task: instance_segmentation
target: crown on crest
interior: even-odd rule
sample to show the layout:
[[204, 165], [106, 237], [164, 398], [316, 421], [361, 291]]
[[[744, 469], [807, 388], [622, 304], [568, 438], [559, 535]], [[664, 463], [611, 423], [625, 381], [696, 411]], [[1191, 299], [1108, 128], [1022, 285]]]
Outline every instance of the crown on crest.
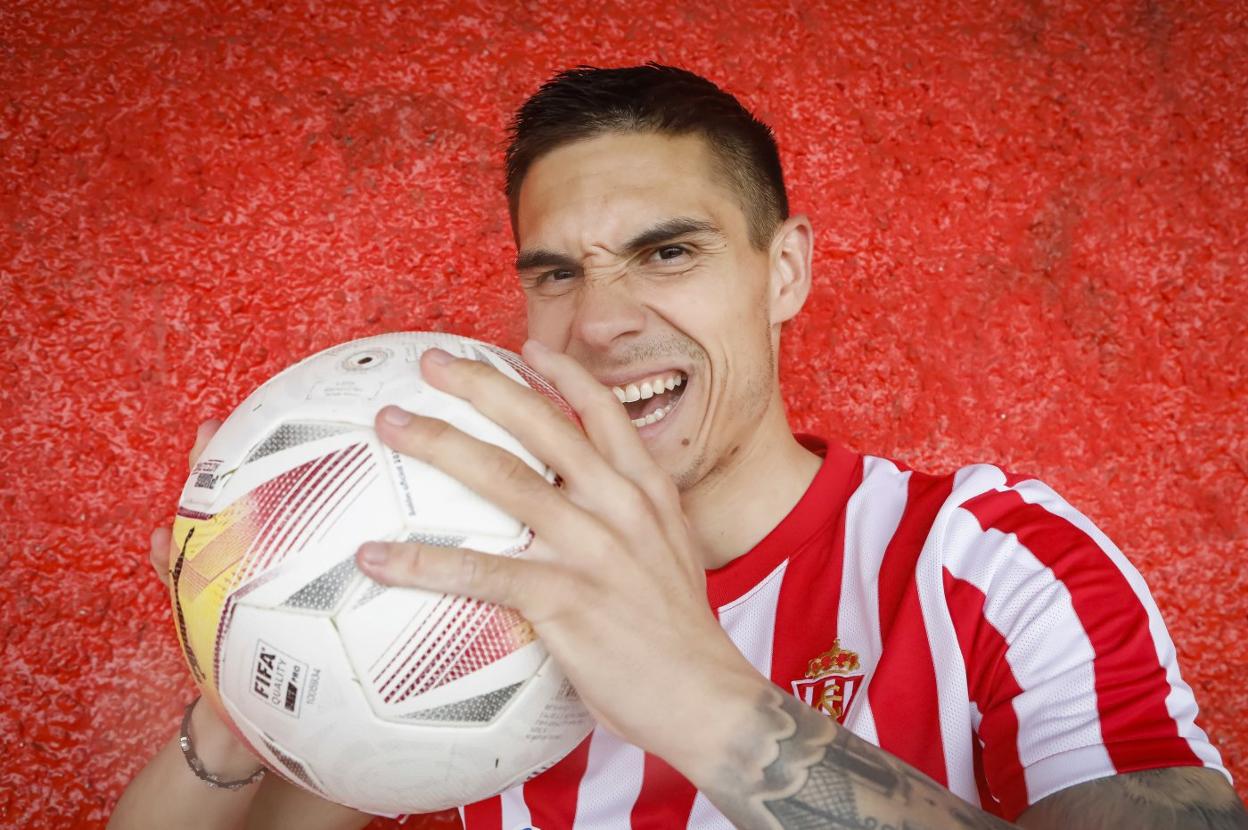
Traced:
[[814, 679], [829, 673], [846, 673], [858, 671], [860, 667], [858, 656], [855, 652], [841, 649], [839, 639], [834, 639], [833, 648], [810, 660], [808, 664], [807, 678]]

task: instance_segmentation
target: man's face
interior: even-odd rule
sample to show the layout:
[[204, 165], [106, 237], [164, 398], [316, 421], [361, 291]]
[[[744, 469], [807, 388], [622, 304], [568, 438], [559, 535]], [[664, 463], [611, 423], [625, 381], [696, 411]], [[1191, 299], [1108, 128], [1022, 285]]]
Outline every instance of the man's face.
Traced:
[[529, 336], [574, 358], [621, 397], [649, 452], [685, 491], [727, 461], [758, 426], [774, 390], [775, 375], [768, 302], [769, 254], [751, 247], [746, 219], [736, 195], [712, 168], [712, 155], [701, 137], [646, 134], [608, 134], [561, 147], [536, 161], [524, 179], [517, 206], [518, 272], [527, 299]]

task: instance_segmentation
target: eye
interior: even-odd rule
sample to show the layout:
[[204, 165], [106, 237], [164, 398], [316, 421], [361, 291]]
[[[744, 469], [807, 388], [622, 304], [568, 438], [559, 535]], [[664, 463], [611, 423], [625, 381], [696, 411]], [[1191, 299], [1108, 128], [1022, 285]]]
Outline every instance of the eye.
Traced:
[[683, 255], [687, 254], [687, 249], [681, 245], [669, 245], [658, 248], [654, 252], [653, 257], [660, 261], [670, 261], [678, 258]]
[[538, 278], [538, 283], [543, 283], [553, 281], [565, 281], [575, 276], [575, 272], [570, 269], [557, 269], [542, 273]]

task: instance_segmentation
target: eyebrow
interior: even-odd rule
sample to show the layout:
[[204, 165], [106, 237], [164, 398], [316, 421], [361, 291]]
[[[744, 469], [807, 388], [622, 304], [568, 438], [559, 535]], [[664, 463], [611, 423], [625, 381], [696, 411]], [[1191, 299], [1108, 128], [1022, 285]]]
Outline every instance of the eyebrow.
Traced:
[[538, 268], [565, 268], [571, 270], [579, 269], [579, 264], [570, 256], [546, 249], [529, 249], [519, 253], [515, 263], [516, 271], [523, 271]]
[[[640, 251], [678, 237], [696, 233], [713, 235], [722, 239], [724, 235], [718, 226], [708, 221], [687, 217], [676, 217], [661, 222], [633, 236], [621, 246], [623, 256], [630, 256]], [[515, 267], [519, 271], [542, 267], [566, 268], [574, 270], [580, 267], [579, 263], [569, 255], [551, 250], [538, 248], [521, 251], [517, 256]]]
[[687, 217], [677, 217], [659, 223], [629, 239], [623, 246], [624, 254], [629, 255], [677, 237], [698, 233], [714, 235], [723, 238], [723, 232], [711, 222]]

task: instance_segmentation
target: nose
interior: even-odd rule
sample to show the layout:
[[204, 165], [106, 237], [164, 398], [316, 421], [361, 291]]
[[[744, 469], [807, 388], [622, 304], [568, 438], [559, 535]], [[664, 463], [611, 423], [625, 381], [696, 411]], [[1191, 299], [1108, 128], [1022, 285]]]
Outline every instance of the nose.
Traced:
[[617, 339], [641, 332], [645, 322], [645, 309], [630, 292], [626, 279], [603, 279], [597, 280], [590, 278], [583, 283], [578, 293], [576, 312], [572, 324], [572, 336], [590, 348], [603, 349], [610, 347]]

